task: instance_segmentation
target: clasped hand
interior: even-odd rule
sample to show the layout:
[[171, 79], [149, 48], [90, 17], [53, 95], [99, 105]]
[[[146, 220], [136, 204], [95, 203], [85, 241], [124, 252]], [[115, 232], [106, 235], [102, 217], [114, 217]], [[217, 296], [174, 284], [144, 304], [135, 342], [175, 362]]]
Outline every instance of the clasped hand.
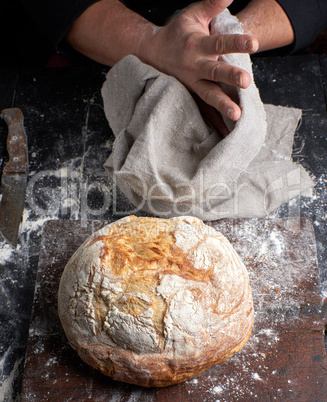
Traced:
[[240, 106], [227, 96], [218, 84], [224, 83], [241, 88], [247, 88], [251, 81], [250, 75], [244, 70], [238, 67], [230, 65], [221, 60], [221, 55], [232, 53], [252, 53], [258, 49], [258, 40], [248, 35], [210, 35], [210, 21], [224, 10], [231, 2], [230, 0], [204, 0], [192, 5], [174, 17], [163, 27], [159, 28], [155, 31], [147, 44], [147, 58], [154, 67], [163, 72], [175, 77], [186, 86], [190, 92], [202, 101], [201, 108], [215, 126], [215, 118], [214, 114], [218, 115], [217, 111], [235, 121], [241, 117], [241, 111]]

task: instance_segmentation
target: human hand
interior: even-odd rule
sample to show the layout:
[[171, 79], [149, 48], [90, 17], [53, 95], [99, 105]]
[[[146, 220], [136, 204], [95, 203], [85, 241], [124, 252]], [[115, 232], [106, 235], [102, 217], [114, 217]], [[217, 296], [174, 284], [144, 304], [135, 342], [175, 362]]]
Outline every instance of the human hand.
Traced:
[[183, 83], [190, 92], [200, 97], [205, 103], [224, 115], [235, 121], [241, 117], [241, 111], [240, 106], [227, 96], [218, 84], [224, 83], [241, 88], [247, 88], [251, 81], [251, 77], [245, 70], [228, 64], [221, 60], [221, 55], [231, 53], [252, 53], [258, 49], [258, 41], [249, 35], [210, 35], [210, 23], [213, 18], [220, 13], [230, 4], [232, 0], [204, 0], [192, 5], [175, 17], [165, 26], [154, 31], [152, 37], [145, 37], [146, 43], [141, 40], [140, 45], [144, 50], [143, 60], [165, 73], [173, 76]]
[[196, 103], [203, 118], [208, 122], [214, 127], [221, 138], [225, 138], [229, 133], [229, 131], [220, 113], [216, 109], [211, 106], [207, 104], [200, 98], [195, 94], [193, 94], [193, 97]]

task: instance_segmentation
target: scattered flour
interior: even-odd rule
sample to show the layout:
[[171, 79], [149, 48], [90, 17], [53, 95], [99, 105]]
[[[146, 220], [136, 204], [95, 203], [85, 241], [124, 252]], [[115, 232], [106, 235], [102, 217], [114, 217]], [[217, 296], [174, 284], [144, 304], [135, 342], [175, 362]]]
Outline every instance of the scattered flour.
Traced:
[[13, 385], [19, 373], [19, 367], [23, 360], [23, 358], [21, 358], [16, 361], [12, 370], [8, 376], [1, 375], [3, 371], [5, 364], [7, 358], [10, 353], [10, 347], [4, 354], [1, 359], [0, 361], [0, 401], [7, 402], [12, 402], [13, 400]]
[[[231, 221], [217, 223], [216, 229], [221, 230], [232, 242], [248, 269], [253, 293], [255, 312], [255, 322], [251, 336], [244, 348], [227, 361], [202, 374], [203, 378], [196, 383], [191, 381], [187, 383], [189, 395], [200, 390], [207, 393], [206, 401], [218, 401], [243, 400], [252, 400], [258, 397], [257, 393], [259, 388], [266, 388], [272, 375], [278, 375], [278, 371], [269, 362], [278, 356], [284, 323], [288, 326], [296, 326], [303, 308], [310, 308], [307, 291], [303, 292], [297, 285], [302, 282], [312, 284], [313, 289], [308, 292], [314, 292], [319, 289], [316, 272], [304, 262], [309, 260], [314, 261], [316, 254], [315, 248], [301, 242], [302, 237], [297, 238], [296, 244], [292, 238], [292, 232], [298, 228], [284, 226], [282, 221], [280, 227], [276, 226], [276, 219], [256, 222], [251, 220], [234, 226]], [[288, 379], [289, 393], [296, 385], [296, 377]], [[271, 395], [279, 395], [276, 387], [273, 382], [271, 386]], [[222, 366], [226, 367], [220, 371]]]
[[252, 376], [252, 378], [259, 381], [263, 381], [263, 380], [259, 375], [258, 373], [253, 373]]
[[224, 389], [220, 386], [215, 386], [212, 390], [212, 392], [218, 394], [222, 392], [223, 390]]
[[48, 366], [50, 366], [54, 364], [58, 364], [58, 360], [57, 357], [55, 357], [48, 359], [48, 360], [46, 364]]
[[12, 247], [8, 244], [6, 242], [2, 241], [0, 244], [0, 265], [4, 265], [5, 264], [12, 259], [14, 251], [13, 247]]

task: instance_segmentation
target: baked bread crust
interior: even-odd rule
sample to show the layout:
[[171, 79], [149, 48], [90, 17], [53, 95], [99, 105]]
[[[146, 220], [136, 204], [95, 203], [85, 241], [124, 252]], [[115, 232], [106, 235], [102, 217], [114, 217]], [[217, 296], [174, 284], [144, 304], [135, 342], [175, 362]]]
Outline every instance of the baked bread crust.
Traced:
[[226, 360], [243, 347], [251, 333], [254, 315], [252, 297], [247, 270], [234, 249], [223, 235], [196, 218], [184, 217], [165, 219], [130, 216], [116, 221], [90, 236], [77, 250], [67, 264], [61, 277], [58, 295], [58, 312], [63, 327], [70, 344], [87, 364], [116, 380], [143, 386], [167, 386], [190, 379], [216, 364]]

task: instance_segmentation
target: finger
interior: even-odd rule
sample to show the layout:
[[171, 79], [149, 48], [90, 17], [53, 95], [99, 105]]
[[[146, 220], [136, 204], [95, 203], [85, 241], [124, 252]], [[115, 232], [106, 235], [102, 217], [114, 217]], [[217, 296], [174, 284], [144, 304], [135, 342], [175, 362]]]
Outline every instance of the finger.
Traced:
[[202, 8], [206, 15], [212, 19], [223, 11], [234, 1], [232, 0], [202, 0], [201, 5], [202, 3]]
[[236, 122], [241, 116], [241, 110], [239, 106], [216, 84], [212, 82], [204, 80], [200, 80], [195, 83], [191, 89], [201, 98], [204, 102], [213, 107], [222, 114], [227, 117]]
[[205, 55], [218, 55], [234, 53], [252, 53], [257, 51], [259, 47], [259, 44], [257, 39], [248, 35], [234, 34], [232, 35], [218, 35], [204, 36], [199, 39], [200, 41], [199, 49]]
[[226, 125], [223, 120], [222, 116], [221, 115], [217, 110], [210, 106], [202, 113], [203, 117], [207, 119], [213, 126], [221, 137], [224, 138], [229, 134], [229, 131]]
[[203, 117], [211, 123], [221, 137], [224, 138], [229, 134], [229, 131], [222, 118], [221, 114], [214, 108], [206, 103], [196, 95], [194, 95], [194, 98]]
[[207, 60], [199, 62], [199, 71], [201, 71], [201, 76], [205, 79], [209, 81], [226, 83], [230, 85], [245, 89], [250, 85], [251, 81], [251, 77], [249, 73], [243, 70], [238, 67], [234, 66], [222, 61], [216, 61]]
[[203, 0], [196, 3], [189, 8], [192, 12], [197, 14], [202, 17], [200, 18], [205, 18], [209, 21], [215, 17], [222, 12], [231, 4], [233, 0]]

